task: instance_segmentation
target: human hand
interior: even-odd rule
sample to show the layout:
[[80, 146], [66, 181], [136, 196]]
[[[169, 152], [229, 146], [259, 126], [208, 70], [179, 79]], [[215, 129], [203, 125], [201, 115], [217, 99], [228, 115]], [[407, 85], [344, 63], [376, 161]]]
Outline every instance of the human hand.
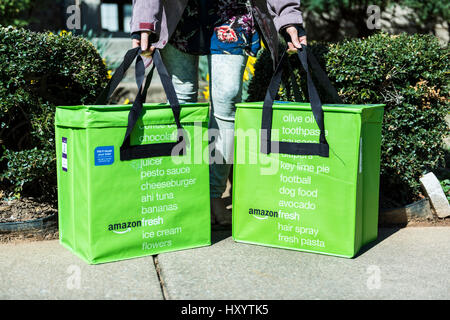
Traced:
[[293, 54], [297, 52], [297, 50], [302, 48], [302, 45], [307, 45], [307, 39], [306, 35], [301, 36], [299, 37], [297, 28], [294, 26], [290, 26], [285, 29], [286, 33], [290, 36], [291, 41], [287, 41], [288, 45], [288, 50], [286, 51], [290, 54]]
[[136, 48], [140, 46], [142, 51], [142, 56], [149, 58], [153, 55], [155, 48], [154, 46], [149, 46], [149, 44], [150, 32], [144, 31], [140, 33], [140, 39], [134, 39], [132, 40], [132, 44], [133, 48]]

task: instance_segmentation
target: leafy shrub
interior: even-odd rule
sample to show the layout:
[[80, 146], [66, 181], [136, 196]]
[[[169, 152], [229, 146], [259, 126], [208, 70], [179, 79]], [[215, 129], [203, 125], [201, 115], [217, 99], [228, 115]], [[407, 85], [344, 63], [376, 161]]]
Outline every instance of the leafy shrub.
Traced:
[[[369, 16], [373, 13], [367, 11], [370, 6], [377, 6], [382, 14], [388, 9], [398, 10], [400, 7], [407, 12], [405, 18], [408, 18], [408, 24], [415, 27], [422, 33], [434, 32], [434, 28], [436, 24], [450, 19], [450, 2], [447, 0], [435, 0], [431, 1], [415, 0], [396, 0], [347, 1], [335, 0], [302, 0], [301, 3], [306, 15], [307, 25], [311, 27], [316, 32], [320, 32], [321, 38], [333, 41], [341, 36], [344, 31], [344, 25], [347, 27], [353, 27], [351, 31], [346, 32], [347, 36], [351, 36], [362, 37], [371, 35], [375, 33], [377, 29], [368, 29], [368, 22], [376, 22]], [[390, 22], [395, 25], [394, 21]]]
[[420, 0], [402, 0], [400, 4], [404, 7], [412, 9], [414, 14], [409, 18], [415, 18], [416, 22], [420, 26], [424, 27], [428, 24], [435, 24], [442, 21], [448, 21], [450, 18], [450, 1], [446, 0], [422, 1]]
[[446, 180], [441, 181], [441, 185], [446, 196], [448, 201], [450, 202], [450, 179], [446, 179]]
[[[345, 103], [354, 104], [386, 103], [382, 133], [381, 194], [384, 201], [383, 206], [397, 206], [409, 203], [420, 198], [420, 188], [419, 177], [428, 171], [432, 171], [444, 166], [444, 153], [443, 138], [450, 132], [445, 119], [448, 109], [450, 52], [448, 47], [441, 47], [437, 38], [430, 35], [411, 35], [403, 34], [395, 36], [380, 33], [365, 39], [347, 40], [337, 44], [322, 45], [318, 44], [311, 45], [311, 49], [328, 74]], [[270, 58], [267, 52], [263, 52], [256, 66], [255, 76], [249, 88], [250, 96], [248, 101], [263, 100], [266, 89], [272, 72]], [[301, 88], [306, 89], [306, 77], [304, 72], [295, 72]], [[291, 56], [290, 61], [296, 71], [301, 69], [297, 56]], [[283, 100], [294, 100], [287, 93], [288, 89], [280, 93]], [[284, 75], [287, 89], [291, 86]]]
[[86, 25], [83, 25], [82, 29], [79, 35], [87, 40], [92, 43], [98, 52], [104, 59], [105, 63], [109, 69], [116, 69], [120, 65], [121, 61], [118, 61], [117, 58], [113, 58], [109, 56], [110, 51], [112, 42], [111, 44], [112, 35], [105, 32], [97, 33], [92, 29], [88, 29]]
[[75, 37], [68, 33], [57, 35], [50, 33], [36, 33], [25, 30], [9, 27], [0, 29], [0, 138], [2, 145], [2, 157], [0, 178], [2, 189], [17, 194], [25, 194], [39, 197], [44, 196], [49, 199], [56, 199], [56, 168], [54, 130], [54, 114], [55, 106], [85, 104], [93, 103], [100, 91], [107, 83], [107, 71], [101, 57], [91, 43], [79, 37]]
[[32, 0], [0, 0], [0, 25], [6, 26], [11, 25], [20, 27], [24, 26], [28, 24], [26, 20], [22, 16], [26, 11], [31, 9], [32, 5]]

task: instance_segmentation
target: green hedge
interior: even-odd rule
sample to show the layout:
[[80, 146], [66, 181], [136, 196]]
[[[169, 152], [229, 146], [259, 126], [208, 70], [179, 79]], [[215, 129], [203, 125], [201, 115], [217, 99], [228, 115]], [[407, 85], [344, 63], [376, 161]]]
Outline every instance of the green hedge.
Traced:
[[[363, 39], [348, 40], [337, 44], [311, 44], [310, 47], [329, 76], [345, 103], [354, 104], [386, 103], [382, 135], [381, 186], [382, 206], [395, 206], [407, 204], [421, 197], [419, 178], [424, 172], [436, 170], [445, 166], [443, 139], [450, 131], [444, 119], [449, 110], [449, 81], [450, 51], [448, 47], [442, 47], [436, 37], [429, 35], [410, 35], [404, 34], [391, 36], [382, 33]], [[270, 58], [267, 52], [262, 52], [255, 68], [255, 75], [249, 89], [250, 95], [248, 101], [262, 101], [264, 96], [272, 72]], [[280, 91], [280, 99], [285, 100], [294, 100], [287, 94], [291, 86], [285, 73], [286, 90]], [[295, 73], [302, 89], [306, 89], [305, 73]], [[300, 65], [295, 55], [289, 58], [294, 70], [299, 70]]]
[[0, 0], [0, 25], [5, 26], [11, 25], [19, 27], [27, 26], [28, 22], [23, 16], [31, 10], [32, 6], [32, 0]]
[[20, 194], [46, 198], [52, 200], [56, 200], [56, 167], [54, 133], [54, 110], [56, 105], [72, 105], [93, 103], [99, 92], [106, 85], [108, 75], [106, 67], [97, 51], [92, 44], [82, 38], [73, 36], [69, 33], [54, 34], [50, 33], [37, 33], [11, 27], [0, 28], [0, 138], [2, 145], [0, 174], [1, 188], [7, 196]]

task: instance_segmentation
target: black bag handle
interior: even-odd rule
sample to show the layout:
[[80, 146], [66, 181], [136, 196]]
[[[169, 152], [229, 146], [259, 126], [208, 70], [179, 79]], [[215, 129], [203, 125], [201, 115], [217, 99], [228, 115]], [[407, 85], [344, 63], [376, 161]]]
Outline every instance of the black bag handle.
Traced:
[[138, 47], [128, 51], [125, 55], [123, 61], [120, 65], [115, 71], [109, 82], [105, 88], [100, 94], [96, 100], [95, 105], [104, 105], [108, 104], [108, 102], [113, 93], [116, 89], [124, 77], [125, 73], [129, 68], [140, 52], [140, 48]]
[[[340, 104], [344, 103], [325, 72], [323, 70], [309, 47], [306, 47], [308, 62], [308, 66], [312, 69], [312, 74], [318, 82], [326, 92], [331, 100], [327, 102], [329, 103]], [[290, 76], [294, 98], [296, 102], [301, 102], [300, 88], [292, 71], [293, 69], [289, 59], [287, 59], [288, 71]], [[288, 92], [289, 97], [291, 92]], [[289, 89], [289, 86], [285, 86]]]
[[[183, 128], [180, 121], [181, 109], [171, 78], [162, 60], [159, 50], [155, 50], [153, 57], [153, 66], [148, 75], [144, 86], [145, 72], [145, 66], [141, 54], [140, 47], [129, 50], [126, 54], [122, 63], [116, 70], [110, 81], [97, 100], [96, 104], [107, 104], [108, 100], [123, 78], [133, 61], [136, 60], [136, 65], [135, 69], [136, 75], [136, 81], [138, 88], [138, 92], [128, 116], [128, 124], [123, 143], [120, 149], [120, 159], [123, 161], [153, 157], [172, 156], [172, 150], [177, 145], [180, 149], [179, 156], [185, 155], [186, 147], [186, 142]], [[164, 89], [172, 110], [177, 127], [178, 137], [176, 142], [154, 144], [138, 145], [131, 145], [130, 140], [131, 134], [142, 112], [147, 93], [153, 74], [155, 66], [159, 74]]]
[[[153, 57], [153, 62], [158, 72], [166, 95], [173, 113], [178, 133], [176, 142], [161, 143], [157, 144], [131, 145], [130, 140], [131, 134], [142, 112], [145, 96], [149, 83], [147, 82], [143, 93], [142, 88], [145, 75], [145, 69], [144, 62], [139, 54], [136, 61], [136, 78], [138, 86], [138, 93], [128, 116], [128, 125], [123, 143], [120, 149], [120, 157], [121, 161], [155, 157], [170, 156], [175, 155], [172, 151], [176, 146], [180, 148], [180, 152], [176, 155], [179, 156], [185, 155], [186, 149], [186, 140], [183, 128], [180, 121], [181, 109], [171, 78], [162, 60], [159, 50], [155, 50]], [[150, 77], [153, 69], [149, 75]]]
[[[302, 50], [298, 50], [297, 53], [303, 68], [307, 74], [307, 83], [310, 102], [312, 111], [316, 122], [320, 130], [320, 134], [319, 143], [304, 143], [282, 142], [283, 141], [273, 142], [271, 139], [272, 132], [273, 104], [279, 89], [284, 65], [288, 62], [288, 55], [285, 51], [272, 78], [267, 91], [263, 107], [261, 141], [261, 152], [265, 154], [276, 153], [295, 155], [315, 155], [323, 157], [329, 157], [329, 145], [325, 136], [324, 119], [324, 115], [320, 98], [312, 78], [312, 75], [309, 69], [308, 56], [312, 57], [313, 55], [307, 51], [306, 46], [302, 45]], [[322, 70], [318, 64], [313, 68], [316, 70], [321, 69], [319, 75], [322, 79], [324, 74], [327, 79], [325, 87], [330, 92], [332, 96], [340, 100], [339, 96], [326, 75]], [[299, 90], [295, 81], [294, 90]], [[314, 59], [310, 59], [315, 63], [318, 62]], [[295, 98], [298, 99], [298, 93]]]

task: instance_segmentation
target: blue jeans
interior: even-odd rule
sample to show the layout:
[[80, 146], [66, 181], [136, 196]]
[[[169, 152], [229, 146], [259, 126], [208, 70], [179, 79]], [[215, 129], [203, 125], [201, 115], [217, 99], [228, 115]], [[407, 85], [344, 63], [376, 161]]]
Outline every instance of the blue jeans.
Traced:
[[[247, 61], [247, 56], [241, 55], [215, 54], [208, 56], [210, 80], [210, 93], [211, 113], [209, 125], [212, 158], [210, 164], [210, 198], [220, 198], [224, 192], [234, 155], [234, 138], [235, 104], [241, 102], [242, 94], [243, 75]], [[198, 94], [198, 71], [199, 57], [181, 52], [169, 44], [161, 52], [163, 60], [172, 79], [180, 103], [197, 102]]]

